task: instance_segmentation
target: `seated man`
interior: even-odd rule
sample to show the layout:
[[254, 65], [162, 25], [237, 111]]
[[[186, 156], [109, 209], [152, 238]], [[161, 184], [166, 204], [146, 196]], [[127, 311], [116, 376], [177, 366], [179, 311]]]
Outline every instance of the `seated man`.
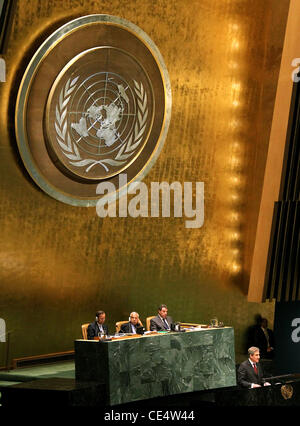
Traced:
[[96, 337], [100, 336], [101, 335], [108, 335], [108, 327], [104, 324], [105, 320], [105, 312], [100, 310], [96, 314], [96, 320], [88, 326], [87, 331], [87, 336], [88, 340], [93, 340], [95, 336]]
[[143, 328], [141, 322], [140, 324], [139, 315], [137, 312], [132, 312], [130, 315], [128, 323], [122, 324], [120, 331], [124, 333], [131, 333], [138, 334], [138, 331], [140, 334], [140, 330]]
[[158, 315], [154, 318], [150, 320], [150, 330], [153, 331], [167, 331], [171, 330], [171, 327], [173, 323], [172, 317], [168, 316], [168, 310], [167, 305], [163, 304], [159, 306], [158, 311]]
[[270, 385], [270, 383], [266, 382], [263, 377], [263, 370], [261, 364], [259, 363], [260, 357], [260, 353], [259, 348], [252, 346], [248, 350], [249, 359], [240, 364], [238, 371], [238, 384], [243, 387], [248, 388], [255, 388], [263, 386]]

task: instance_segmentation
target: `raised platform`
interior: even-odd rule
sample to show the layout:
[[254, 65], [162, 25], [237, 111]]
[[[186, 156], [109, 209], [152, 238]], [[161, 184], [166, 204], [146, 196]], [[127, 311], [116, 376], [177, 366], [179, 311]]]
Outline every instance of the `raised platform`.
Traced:
[[104, 386], [98, 383], [91, 383], [79, 382], [74, 379], [54, 378], [46, 378], [44, 379], [37, 379], [13, 385], [4, 385], [0, 386], [1, 397], [0, 402], [3, 407], [16, 406], [16, 400], [18, 406], [24, 406], [28, 407], [33, 406], [63, 407], [72, 406], [102, 406], [101, 399], [105, 393]]
[[16, 400], [18, 407], [38, 407], [96, 407], [101, 411], [107, 411], [112, 409], [116, 412], [125, 412], [129, 410], [139, 412], [147, 412], [151, 409], [168, 410], [194, 410], [198, 412], [204, 408], [223, 407], [245, 407], [249, 406], [272, 407], [300, 407], [300, 379], [295, 377], [288, 380], [283, 380], [279, 383], [271, 386], [253, 389], [241, 389], [234, 387], [205, 391], [193, 392], [156, 398], [111, 406], [105, 403], [106, 397], [105, 385], [94, 382], [79, 382], [74, 379], [55, 378], [37, 379], [17, 384], [0, 386], [0, 404], [4, 407], [16, 407]]
[[[75, 363], [71, 361], [65, 362], [58, 361], [47, 365], [43, 364], [0, 372], [0, 406], [7, 407], [16, 407], [16, 400], [18, 405], [29, 408], [42, 407], [48, 408], [59, 407], [95, 407], [95, 412], [127, 412], [132, 411], [148, 413], [152, 410], [193, 410], [200, 415], [203, 408], [245, 407], [249, 406], [274, 407], [300, 407], [300, 376], [296, 374], [282, 377], [276, 377], [275, 364], [271, 361], [262, 361], [266, 376], [273, 376], [268, 380], [272, 383], [272, 387], [267, 387], [255, 389], [241, 389], [236, 386], [229, 386], [217, 389], [208, 389], [178, 394], [155, 397], [133, 402], [118, 404], [111, 406], [107, 401], [106, 387], [99, 382], [87, 380], [78, 382], [75, 378]], [[95, 348], [102, 346], [96, 344]]]
[[234, 344], [234, 330], [230, 327], [210, 329], [199, 329], [188, 332], [158, 333], [153, 335], [135, 336], [131, 338], [99, 342], [90, 340], [75, 340], [75, 357], [76, 379], [84, 381], [96, 381], [106, 384], [107, 404], [112, 406], [137, 401], [195, 392], [204, 390], [230, 387], [236, 385], [236, 378]]

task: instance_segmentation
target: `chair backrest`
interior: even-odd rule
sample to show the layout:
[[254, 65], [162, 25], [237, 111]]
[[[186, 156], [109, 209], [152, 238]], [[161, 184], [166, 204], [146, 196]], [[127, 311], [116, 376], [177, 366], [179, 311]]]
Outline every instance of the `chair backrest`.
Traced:
[[90, 323], [86, 323], [81, 325], [83, 339], [86, 340], [87, 340], [87, 329]]
[[115, 325], [116, 327], [116, 333], [119, 333], [120, 329], [122, 325], [128, 322], [129, 321], [118, 321], [118, 323], [117, 321]]
[[150, 331], [150, 320], [156, 317], [154, 316], [149, 316], [151, 317], [147, 317], [146, 320], [146, 327], [147, 331]]
[[[123, 324], [128, 323], [128, 319], [127, 321], [120, 321], [116, 322], [115, 327], [116, 325], [116, 333], [119, 333], [120, 329]], [[143, 324], [141, 320], [139, 320], [139, 321], [141, 325], [142, 327], [143, 325]]]

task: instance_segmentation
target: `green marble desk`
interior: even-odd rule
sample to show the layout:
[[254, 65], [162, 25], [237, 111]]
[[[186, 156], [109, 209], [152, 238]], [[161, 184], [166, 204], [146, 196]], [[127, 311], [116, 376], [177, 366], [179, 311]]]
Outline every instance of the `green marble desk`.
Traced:
[[75, 372], [76, 380], [83, 381], [96, 381], [106, 384], [107, 394], [107, 404], [112, 405], [162, 396], [216, 388], [235, 386], [236, 380], [234, 346], [234, 331], [230, 326], [225, 328], [205, 329], [182, 333], [165, 333], [105, 342], [82, 340], [75, 340]]

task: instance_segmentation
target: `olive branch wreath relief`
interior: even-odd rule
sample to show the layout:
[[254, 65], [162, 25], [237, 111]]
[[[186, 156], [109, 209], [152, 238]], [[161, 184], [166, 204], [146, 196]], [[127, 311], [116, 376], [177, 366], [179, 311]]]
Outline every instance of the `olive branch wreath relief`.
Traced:
[[56, 139], [63, 153], [68, 158], [69, 163], [77, 167], [81, 167], [88, 166], [85, 171], [88, 172], [94, 166], [98, 164], [102, 166], [108, 173], [109, 169], [107, 165], [114, 166], [119, 166], [125, 163], [128, 158], [134, 154], [143, 139], [143, 137], [146, 127], [146, 122], [148, 114], [147, 101], [147, 94], [144, 89], [143, 84], [139, 83], [134, 80], [134, 90], [137, 97], [137, 112], [136, 121], [133, 132], [129, 136], [127, 141], [121, 145], [114, 158], [105, 158], [97, 161], [97, 160], [90, 158], [82, 159], [77, 145], [74, 141], [72, 141], [67, 127], [68, 123], [67, 116], [67, 108], [72, 94], [76, 87], [79, 75], [72, 80], [70, 78], [60, 92], [58, 103], [55, 110], [56, 114], [55, 126], [56, 132]]

